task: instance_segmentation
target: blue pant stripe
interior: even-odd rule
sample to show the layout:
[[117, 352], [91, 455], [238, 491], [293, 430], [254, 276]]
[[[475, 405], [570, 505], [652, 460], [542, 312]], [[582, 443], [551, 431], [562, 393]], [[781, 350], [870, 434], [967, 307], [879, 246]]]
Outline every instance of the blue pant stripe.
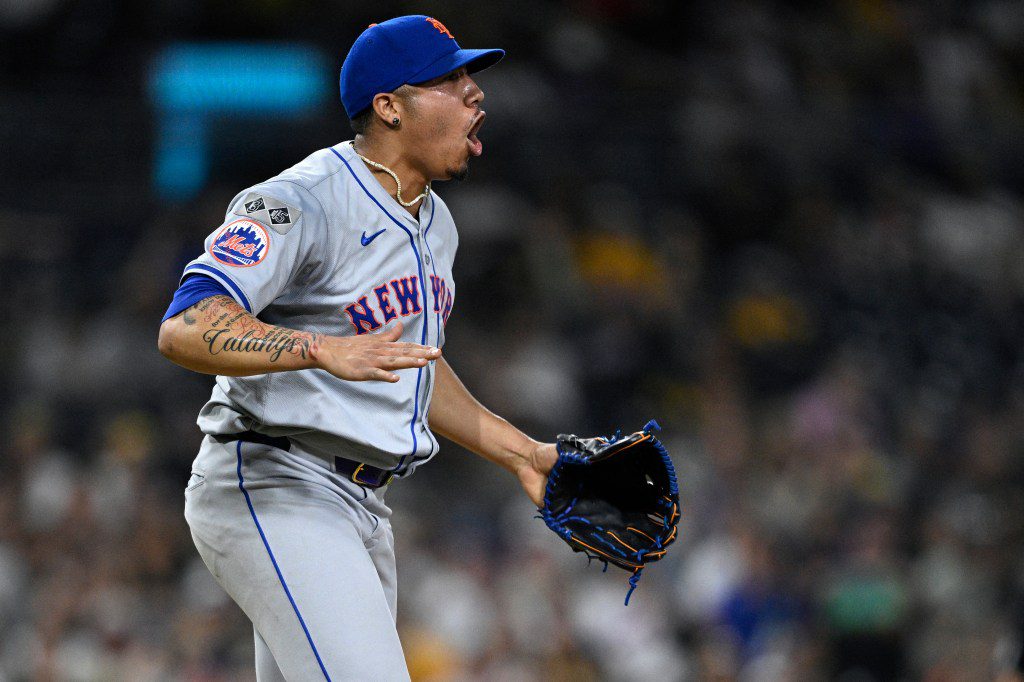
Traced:
[[245, 488], [242, 472], [242, 456], [241, 449], [242, 441], [237, 441], [237, 472], [239, 483], [239, 487], [244, 496], [251, 515], [286, 595], [296, 615], [326, 680], [330, 682], [331, 679], [325, 667], [297, 605], [287, 585], [256, 514], [248, 492]]

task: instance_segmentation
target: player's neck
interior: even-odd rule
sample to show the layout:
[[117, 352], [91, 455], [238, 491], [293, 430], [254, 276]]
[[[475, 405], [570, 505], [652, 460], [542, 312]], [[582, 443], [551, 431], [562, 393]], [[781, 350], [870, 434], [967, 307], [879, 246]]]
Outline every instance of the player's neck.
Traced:
[[[395, 145], [390, 144], [386, 141], [375, 141], [364, 136], [355, 136], [354, 149], [358, 154], [386, 167], [396, 174], [401, 181], [402, 191], [402, 199], [409, 201], [424, 192], [427, 182], [425, 175], [415, 169]], [[396, 182], [386, 171], [367, 165], [377, 180], [391, 196], [395, 197], [398, 189]], [[404, 209], [414, 217], [417, 217], [422, 200]]]

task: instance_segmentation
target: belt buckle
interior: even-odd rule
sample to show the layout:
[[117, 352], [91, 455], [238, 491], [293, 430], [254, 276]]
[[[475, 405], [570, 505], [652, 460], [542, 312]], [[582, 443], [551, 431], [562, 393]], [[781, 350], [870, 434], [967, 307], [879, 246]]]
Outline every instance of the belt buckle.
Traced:
[[393, 478], [393, 474], [391, 472], [387, 472], [387, 474], [381, 482], [375, 482], [360, 480], [358, 476], [360, 471], [367, 465], [364, 463], [359, 463], [359, 464], [352, 473], [350, 477], [351, 480], [358, 485], [376, 488], [382, 487], [390, 483]]

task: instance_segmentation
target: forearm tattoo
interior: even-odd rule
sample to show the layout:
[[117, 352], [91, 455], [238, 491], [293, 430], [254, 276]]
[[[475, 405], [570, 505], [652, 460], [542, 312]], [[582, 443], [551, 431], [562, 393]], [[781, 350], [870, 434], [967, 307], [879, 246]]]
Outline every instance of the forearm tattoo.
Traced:
[[277, 362], [283, 354], [303, 359], [308, 358], [314, 345], [319, 341], [319, 335], [266, 324], [249, 314], [230, 297], [220, 295], [204, 299], [184, 312], [183, 322], [190, 326], [198, 324], [208, 327], [202, 336], [210, 355], [225, 353], [266, 353], [270, 362]]

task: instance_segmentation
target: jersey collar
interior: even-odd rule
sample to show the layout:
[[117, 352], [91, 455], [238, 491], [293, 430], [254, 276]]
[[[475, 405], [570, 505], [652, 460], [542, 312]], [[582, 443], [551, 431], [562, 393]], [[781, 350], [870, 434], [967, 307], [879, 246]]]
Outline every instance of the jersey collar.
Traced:
[[348, 140], [335, 147], [346, 159], [365, 186], [383, 205], [387, 207], [392, 215], [397, 215], [418, 230], [421, 226], [425, 227], [424, 218], [428, 216], [427, 206], [428, 202], [433, 201], [433, 189], [427, 198], [420, 202], [418, 213], [418, 219], [413, 217], [393, 196], [388, 193], [355, 151], [352, 140]]

